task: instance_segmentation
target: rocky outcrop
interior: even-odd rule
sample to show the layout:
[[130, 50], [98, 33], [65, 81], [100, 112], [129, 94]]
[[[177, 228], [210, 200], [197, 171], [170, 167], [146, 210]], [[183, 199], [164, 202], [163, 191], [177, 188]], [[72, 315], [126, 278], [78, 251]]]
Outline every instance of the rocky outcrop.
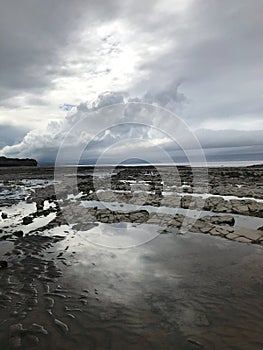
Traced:
[[190, 195], [181, 197], [181, 207], [185, 209], [196, 209], [210, 211], [217, 213], [231, 213], [252, 216], [263, 217], [263, 202], [258, 202], [252, 199], [248, 199], [240, 200], [235, 199], [227, 200], [222, 197], [209, 197], [205, 200], [200, 197], [193, 197]]
[[24, 159], [12, 158], [8, 158], [1, 156], [0, 159], [0, 167], [13, 167], [30, 166], [37, 166], [38, 163], [37, 162], [35, 159], [28, 159], [30, 158]]

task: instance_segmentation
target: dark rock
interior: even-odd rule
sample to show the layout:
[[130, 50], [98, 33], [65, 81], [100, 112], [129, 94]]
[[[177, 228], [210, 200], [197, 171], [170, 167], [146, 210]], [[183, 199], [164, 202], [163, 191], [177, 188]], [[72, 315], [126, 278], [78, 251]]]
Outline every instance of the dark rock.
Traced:
[[129, 213], [129, 218], [131, 222], [139, 222], [141, 223], [147, 221], [147, 220], [149, 216], [149, 212], [145, 210], [137, 210], [139, 211], [134, 211]]
[[258, 228], [258, 230], [263, 231], [263, 226], [262, 226]]
[[0, 240], [8, 240], [6, 239], [11, 238], [11, 235], [7, 234], [4, 234], [4, 235], [0, 237]]
[[13, 232], [13, 235], [17, 237], [23, 237], [24, 233], [22, 230], [17, 231]]
[[36, 203], [37, 211], [42, 211], [44, 207], [44, 200], [38, 200]]
[[27, 225], [33, 222], [33, 218], [28, 216], [29, 217], [24, 217], [23, 220], [23, 224], [26, 225]]
[[185, 209], [189, 209], [190, 203], [191, 205], [192, 196], [185, 196], [181, 198], [181, 207]]
[[6, 219], [8, 217], [7, 213], [2, 212], [1, 217], [3, 218], [1, 219]]
[[215, 215], [211, 216], [206, 216], [201, 219], [204, 221], [209, 222], [216, 225], [228, 225], [233, 226], [235, 224], [235, 220], [233, 216], [229, 215], [224, 215], [220, 216]]
[[1, 259], [0, 264], [0, 269], [5, 268], [9, 267], [8, 266], [8, 262], [6, 261], [2, 261]]
[[166, 229], [163, 230], [159, 233], [162, 234], [169, 234], [167, 233], [171, 232]]

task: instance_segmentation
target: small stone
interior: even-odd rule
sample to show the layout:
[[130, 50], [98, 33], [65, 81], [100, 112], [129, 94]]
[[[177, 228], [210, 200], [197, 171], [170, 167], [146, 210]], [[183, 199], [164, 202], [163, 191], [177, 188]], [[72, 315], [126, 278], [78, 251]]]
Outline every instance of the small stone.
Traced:
[[4, 219], [7, 219], [8, 216], [7, 213], [2, 212], [1, 216], [3, 220]]
[[160, 234], [168, 234], [170, 232], [166, 229], [165, 229], [161, 231]]
[[28, 216], [29, 217], [24, 217], [23, 220], [23, 224], [26, 225], [27, 225], [33, 222], [33, 218]]
[[24, 232], [20, 230], [18, 231], [13, 232], [13, 235], [17, 237], [23, 237], [24, 233]]

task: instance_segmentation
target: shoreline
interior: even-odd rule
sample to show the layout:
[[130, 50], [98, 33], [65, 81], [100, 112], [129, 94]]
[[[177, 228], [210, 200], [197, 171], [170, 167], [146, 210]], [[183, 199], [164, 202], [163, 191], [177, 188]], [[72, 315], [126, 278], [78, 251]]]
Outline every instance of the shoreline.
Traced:
[[[251, 347], [261, 349], [263, 345], [261, 328], [263, 311], [262, 293], [260, 287], [263, 283], [260, 271], [263, 261], [262, 247], [263, 231], [257, 229], [263, 225], [261, 201], [252, 200], [255, 195], [262, 199], [262, 168], [246, 169], [246, 176], [242, 177], [243, 168], [219, 172], [212, 169], [208, 174], [209, 194], [236, 192], [241, 198], [226, 200], [222, 197], [210, 197], [201, 203], [209, 209], [200, 213], [200, 199], [191, 195], [191, 170], [183, 168], [180, 173], [180, 183], [168, 167], [161, 175], [156, 172], [146, 173], [143, 168], [117, 169], [109, 184], [109, 174], [102, 168], [95, 181], [89, 169], [79, 169], [76, 193], [71, 169], [63, 169], [61, 182], [54, 182], [53, 168], [22, 169], [9, 173], [0, 169], [0, 260], [6, 262], [7, 266], [0, 269], [0, 342], [7, 349], [44, 350], [48, 344], [58, 344], [65, 349], [70, 350], [77, 345], [80, 350], [87, 348], [87, 344], [93, 349], [111, 349], [120, 348], [141, 350], [165, 347], [193, 350], [199, 348], [222, 349], [222, 340], [228, 348], [236, 346], [241, 350]], [[241, 199], [247, 192], [251, 195], [250, 199]], [[240, 341], [240, 328], [246, 337]], [[253, 346], [255, 338], [259, 346]], [[164, 186], [159, 188], [164, 178]]]

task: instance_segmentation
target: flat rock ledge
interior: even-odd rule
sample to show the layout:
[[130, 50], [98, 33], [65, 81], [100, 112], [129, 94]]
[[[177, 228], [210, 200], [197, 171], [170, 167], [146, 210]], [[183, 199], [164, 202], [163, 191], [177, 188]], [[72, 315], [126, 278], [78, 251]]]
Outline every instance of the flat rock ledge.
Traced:
[[169, 233], [171, 229], [176, 229], [178, 233], [188, 232], [209, 234], [213, 236], [217, 236], [243, 243], [263, 244], [263, 231], [260, 229], [251, 229], [234, 227], [235, 221], [234, 217], [230, 215], [209, 215], [196, 219], [180, 214], [170, 215], [172, 214], [154, 213], [150, 213], [146, 210], [140, 210], [128, 212], [122, 211], [113, 211], [109, 209], [87, 208], [76, 206], [66, 207], [62, 211], [63, 215], [71, 222], [76, 222], [74, 229], [84, 231], [94, 227], [94, 224], [99, 222], [112, 224], [111, 223], [125, 222], [151, 224], [158, 225], [165, 228], [162, 233]]
[[250, 216], [263, 217], [263, 203], [254, 199], [233, 199], [227, 200], [220, 196], [217, 197], [213, 196], [209, 196], [205, 199], [200, 196], [184, 195], [173, 194], [162, 197], [153, 194], [141, 193], [130, 194], [126, 193], [120, 194], [110, 190], [99, 193], [91, 193], [82, 198], [86, 200], [98, 200], [108, 202], [114, 202], [116, 201], [131, 204], [136, 204], [141, 203], [142, 205], [163, 206], [174, 208], [180, 207], [184, 209], [200, 210], [211, 211], [217, 213], [230, 213]]

